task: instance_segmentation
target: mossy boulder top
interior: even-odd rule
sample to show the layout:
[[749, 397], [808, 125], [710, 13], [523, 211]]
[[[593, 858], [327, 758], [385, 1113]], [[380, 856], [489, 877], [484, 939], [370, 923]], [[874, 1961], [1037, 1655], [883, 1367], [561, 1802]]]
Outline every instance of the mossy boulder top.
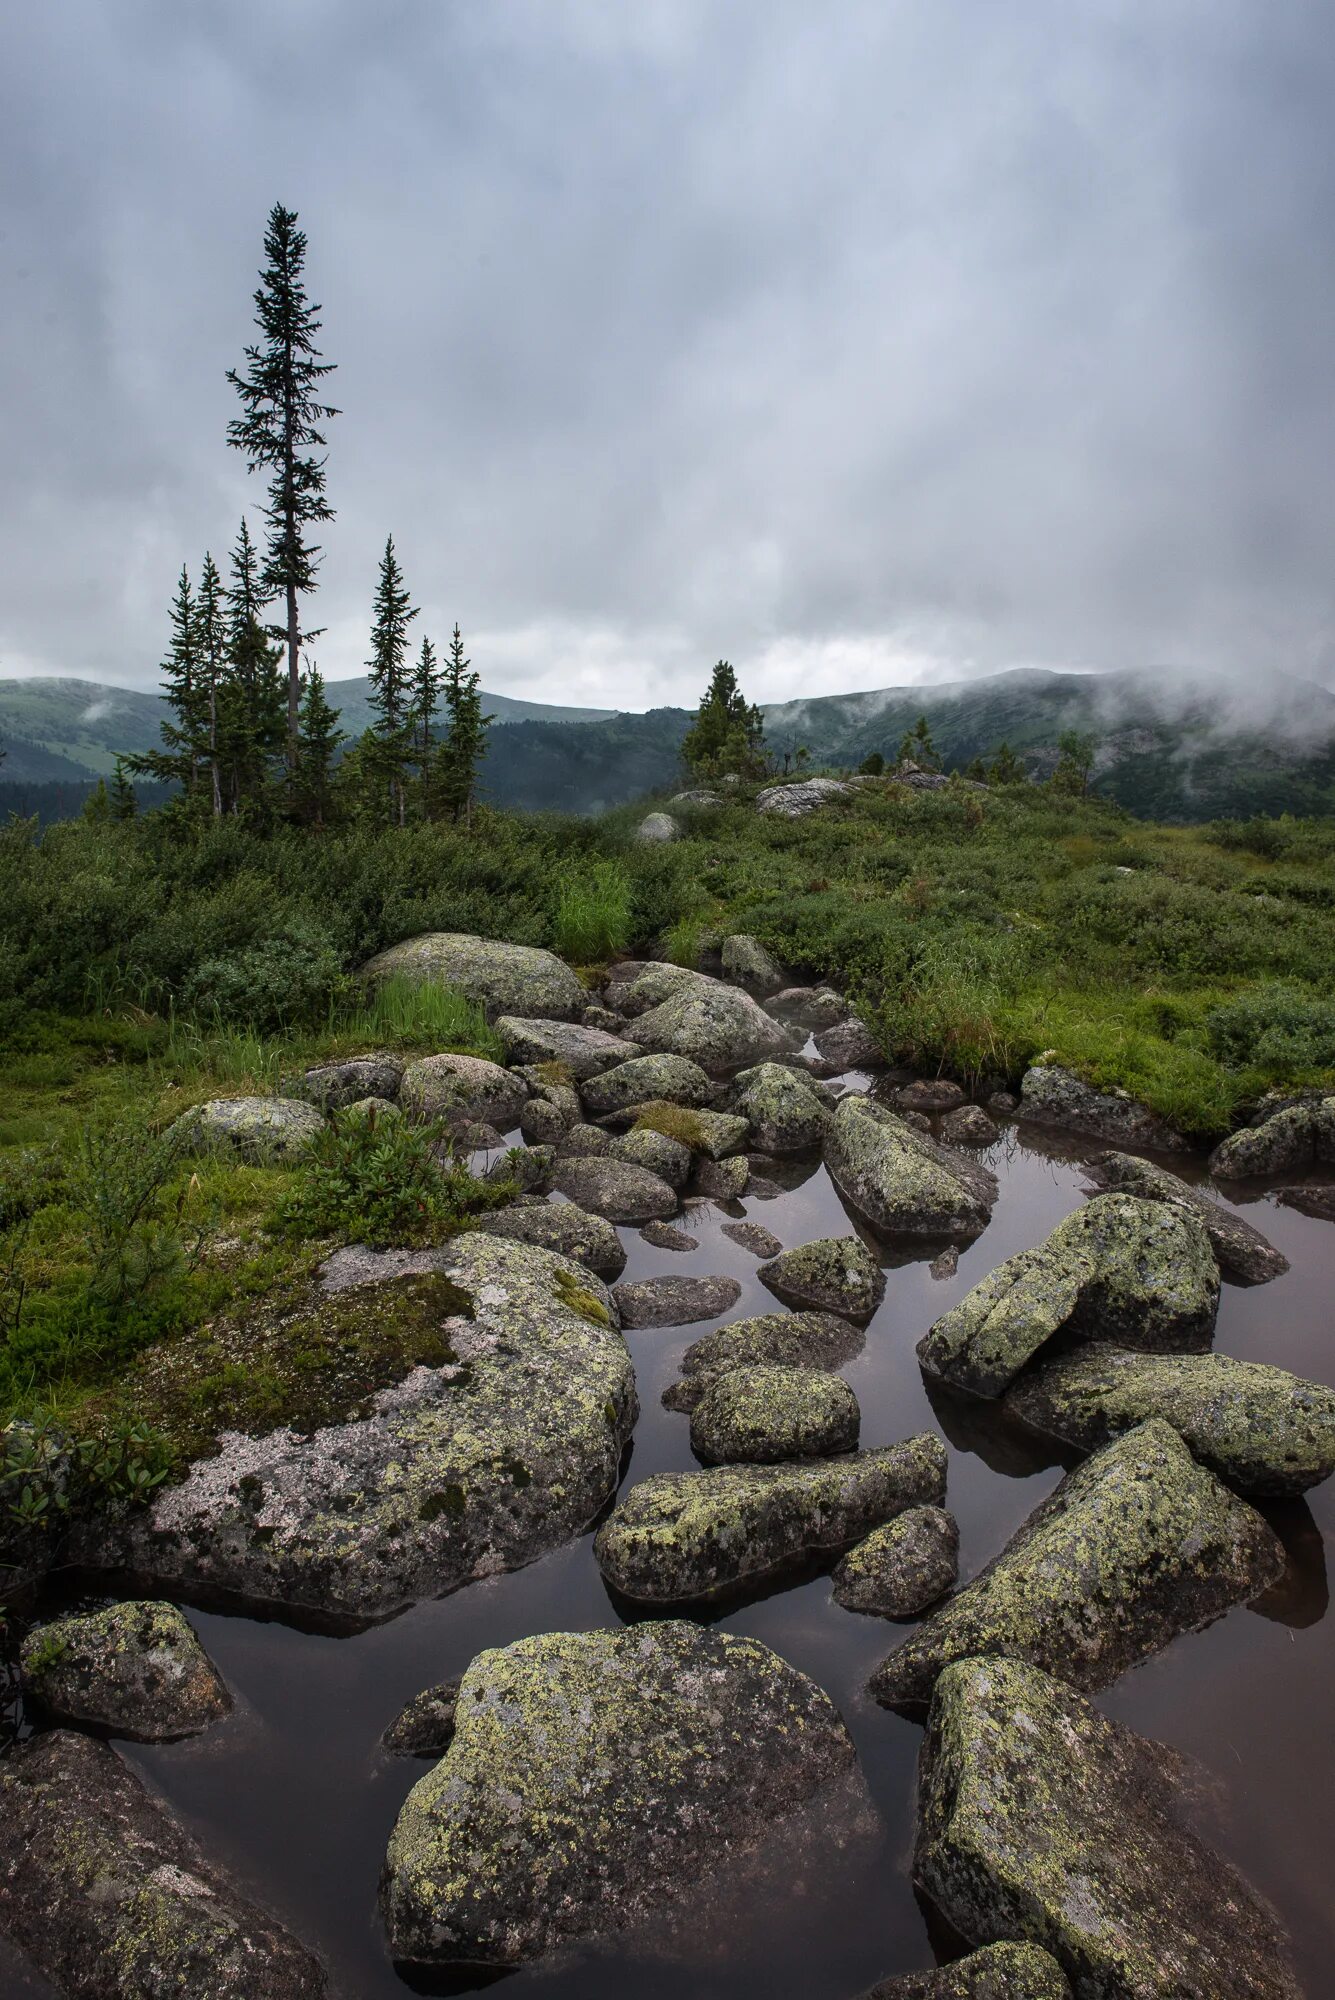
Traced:
[[751, 934], [733, 934], [723, 939], [721, 950], [721, 962], [724, 978], [759, 998], [775, 993], [785, 986], [785, 975], [782, 967], [765, 946]]
[[483, 1008], [490, 1018], [501, 1014], [577, 1021], [589, 997], [570, 966], [545, 949], [465, 934], [429, 933], [405, 941], [375, 955], [363, 969], [363, 978], [376, 985], [395, 976], [452, 987]]
[[691, 1414], [691, 1448], [705, 1464], [768, 1463], [824, 1457], [857, 1449], [861, 1414], [855, 1394], [839, 1376], [814, 1370], [771, 1366], [731, 1370], [713, 1378]]
[[1101, 1092], [1057, 1065], [1037, 1065], [1026, 1072], [1021, 1082], [1020, 1118], [1102, 1139], [1118, 1145], [1164, 1152], [1189, 1152], [1191, 1142], [1167, 1122], [1119, 1088]]
[[1163, 1167], [1128, 1153], [1108, 1152], [1091, 1161], [1085, 1170], [1099, 1189], [1118, 1190], [1146, 1199], [1170, 1202], [1191, 1212], [1202, 1222], [1221, 1270], [1240, 1283], [1255, 1284], [1269, 1281], [1289, 1270], [1288, 1259], [1264, 1235], [1232, 1210], [1205, 1195]]
[[231, 1710], [231, 1697], [184, 1615], [173, 1604], [135, 1601], [118, 1604], [92, 1613], [62, 1618], [33, 1629], [22, 1644], [21, 1661], [24, 1685], [58, 1721], [94, 1724], [139, 1741], [167, 1741], [198, 1733]]
[[916, 1350], [925, 1373], [978, 1396], [997, 1397], [1053, 1335], [1108, 1339], [1148, 1351], [1172, 1351], [1208, 1345], [1213, 1332], [1220, 1290], [1219, 1272], [1203, 1222], [1192, 1212], [1177, 1204], [1109, 1192], [1063, 1220], [1042, 1245], [1009, 1258], [995, 1268], [926, 1334]]
[[971, 1654], [1002, 1654], [1028, 1660], [1088, 1691], [1098, 1691], [1182, 1634], [1202, 1628], [1236, 1604], [1249, 1602], [1276, 1581], [1286, 1568], [1283, 1548], [1263, 1517], [1196, 1462], [1179, 1435], [1165, 1423], [1152, 1418], [1104, 1448], [1067, 1476], [988, 1566], [913, 1632], [873, 1675], [870, 1692], [886, 1706], [911, 1707], [928, 1701], [940, 1671], [952, 1660]]
[[850, 1236], [818, 1239], [785, 1251], [759, 1268], [760, 1280], [781, 1298], [798, 1308], [834, 1313], [859, 1321], [870, 1318], [884, 1294], [885, 1278], [878, 1264], [858, 1237]]
[[[714, 1075], [796, 1049], [798, 1038], [763, 1010], [749, 994], [710, 976], [677, 968], [650, 966], [629, 985], [625, 998], [629, 1011], [636, 1013], [632, 1033], [636, 1042], [651, 1052], [683, 1055]], [[666, 989], [663, 997], [643, 1011], [637, 1011], [639, 1002]]]
[[1083, 1696], [1028, 1663], [972, 1657], [947, 1668], [937, 1685], [921, 1756], [914, 1877], [956, 1932], [973, 1939], [1026, 1938], [1047, 1948], [1068, 1974], [1076, 1994], [1135, 2000], [1302, 2000], [1286, 1939], [1273, 1913], [1234, 1868], [1194, 1833], [1172, 1752], [1103, 1717]]
[[[336, 1302], [341, 1313], [391, 1311], [393, 1283], [417, 1287], [412, 1302], [440, 1332], [442, 1363], [418, 1368], [373, 1398], [368, 1415], [302, 1435], [285, 1428], [259, 1436], [225, 1433], [219, 1451], [135, 1515], [97, 1520], [81, 1532], [77, 1556], [88, 1565], [132, 1570], [180, 1589], [209, 1589], [276, 1609], [354, 1623], [383, 1617], [480, 1576], [518, 1567], [582, 1532], [612, 1492], [637, 1411], [633, 1371], [608, 1291], [584, 1266], [541, 1248], [476, 1231], [428, 1253], [345, 1253], [346, 1279]], [[377, 1272], [427, 1272], [378, 1282]]]
[[487, 1059], [464, 1054], [446, 1053], [416, 1059], [405, 1068], [400, 1091], [400, 1105], [407, 1115], [421, 1120], [482, 1121], [505, 1133], [515, 1127], [530, 1091], [524, 1077]]
[[597, 1534], [594, 1554], [607, 1581], [630, 1600], [668, 1605], [702, 1602], [768, 1581], [810, 1557], [840, 1552], [907, 1507], [944, 1499], [947, 1454], [940, 1438], [927, 1432], [899, 1444], [847, 1456], [783, 1465], [728, 1465], [691, 1473], [654, 1475], [629, 1489]]
[[1316, 1164], [1335, 1164], [1335, 1095], [1318, 1102], [1300, 1102], [1281, 1107], [1257, 1124], [1235, 1132], [1218, 1145], [1210, 1157], [1210, 1170], [1217, 1178], [1232, 1180], [1305, 1170]]
[[838, 1103], [825, 1135], [824, 1157], [831, 1176], [843, 1197], [879, 1232], [889, 1237], [973, 1239], [986, 1228], [997, 1193], [997, 1179], [976, 1161], [950, 1151], [888, 1109], [862, 1094], [849, 1094]]
[[202, 1102], [183, 1113], [171, 1129], [181, 1137], [184, 1147], [193, 1152], [227, 1154], [249, 1164], [273, 1164], [298, 1159], [313, 1139], [328, 1126], [325, 1116], [316, 1106], [302, 1099], [246, 1096]]
[[696, 1339], [683, 1355], [680, 1379], [663, 1391], [664, 1406], [679, 1411], [691, 1411], [715, 1377], [731, 1370], [775, 1367], [834, 1372], [861, 1353], [866, 1341], [863, 1331], [838, 1315], [823, 1312], [799, 1311], [762, 1314], [736, 1320]]
[[638, 1045], [604, 1029], [567, 1022], [503, 1015], [494, 1024], [505, 1049], [507, 1060], [513, 1064], [561, 1063], [572, 1080], [582, 1080], [601, 1073], [642, 1053]]
[[860, 2000], [1071, 2000], [1071, 1989], [1059, 1964], [1048, 1952], [1033, 1944], [1005, 1942], [983, 1948], [934, 1971], [896, 1976], [880, 1982], [863, 1995]]
[[86, 1736], [57, 1729], [34, 1738], [0, 1762], [0, 1921], [12, 1941], [61, 1993], [99, 1996], [208, 1996], [208, 2000], [318, 2000], [327, 1992], [324, 1970], [304, 1947], [242, 1896], [112, 1749]]
[[[757, 1641], [665, 1620], [616, 1630], [542, 1634], [476, 1656], [459, 1684], [453, 1739], [441, 1763], [412, 1789], [390, 1837], [382, 1880], [382, 1902], [391, 1951], [400, 1963], [509, 1967], [543, 1956], [572, 1939], [624, 1934], [643, 1920], [666, 1915], [694, 1927], [702, 1907], [780, 1821], [798, 1820], [815, 1802], [845, 1794], [857, 1775], [854, 1746], [834, 1706], [818, 1686]], [[813, 1824], [807, 1861], [818, 1870], [826, 1857]]]
[[1171, 1423], [1202, 1463], [1243, 1492], [1270, 1497], [1293, 1497], [1329, 1477], [1335, 1466], [1335, 1391], [1268, 1365], [1239, 1361], [1218, 1353], [1150, 1355], [1097, 1342], [1042, 1362], [1015, 1383], [1005, 1397], [1005, 1409], [1036, 1430], [1089, 1451], [1153, 1416]]
[[959, 1533], [955, 1518], [939, 1506], [912, 1507], [858, 1544], [845, 1555], [834, 1572], [833, 1597], [843, 1608], [889, 1618], [912, 1618], [939, 1599], [957, 1581]]
[[696, 1109], [711, 1104], [717, 1088], [698, 1063], [679, 1055], [655, 1054], [631, 1057], [615, 1067], [581, 1083], [580, 1096], [587, 1114], [594, 1118], [656, 1101], [664, 1101]]
[[752, 1146], [770, 1156], [808, 1150], [821, 1144], [827, 1117], [826, 1110], [807, 1076], [778, 1063], [765, 1063], [741, 1072], [734, 1080], [728, 1100], [729, 1108], [749, 1124]]
[[692, 1165], [692, 1154], [689, 1146], [663, 1132], [646, 1126], [623, 1133], [613, 1139], [606, 1151], [607, 1156], [644, 1168], [675, 1188], [680, 1188], [689, 1177]]

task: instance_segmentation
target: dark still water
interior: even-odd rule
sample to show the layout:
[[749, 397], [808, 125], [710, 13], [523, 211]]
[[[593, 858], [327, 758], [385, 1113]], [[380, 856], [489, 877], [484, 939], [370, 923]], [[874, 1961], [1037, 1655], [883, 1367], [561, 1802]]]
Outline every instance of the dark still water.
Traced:
[[[403, 1704], [424, 1686], [460, 1672], [477, 1652], [539, 1630], [584, 1629], [619, 1622], [592, 1558], [592, 1535], [521, 1572], [481, 1582], [356, 1637], [326, 1638], [239, 1616], [189, 1614], [238, 1700], [235, 1715], [194, 1744], [119, 1747], [224, 1865], [328, 1963], [332, 1989], [346, 2000], [377, 2000], [411, 1991], [386, 1958], [375, 1893], [386, 1838], [405, 1794], [428, 1766], [383, 1755], [377, 1739]], [[1197, 1758], [1214, 1777], [1219, 1806], [1210, 1834], [1282, 1913], [1312, 2000], [1334, 1991], [1335, 1905], [1329, 1886], [1335, 1843], [1335, 1649], [1327, 1606], [1324, 1540], [1335, 1519], [1330, 1486], [1268, 1513], [1291, 1551], [1291, 1574], [1269, 1599], [1177, 1644], [1100, 1698], [1105, 1711]], [[872, 1705], [862, 1690], [870, 1670], [908, 1628], [842, 1611], [823, 1577], [771, 1594], [721, 1620], [726, 1629], [760, 1638], [829, 1691], [852, 1730], [882, 1825], [873, 1840], [832, 1860], [824, 1880], [795, 1882], [782, 1910], [740, 1914], [724, 1945], [689, 1963], [604, 1951], [506, 1976], [506, 1993], [540, 1992], [547, 1999], [688, 1995], [705, 2000], [847, 2000], [877, 1978], [953, 1955], [915, 1899], [909, 1875], [918, 1726]], [[990, 1226], [949, 1277], [933, 1278], [925, 1261], [888, 1266], [887, 1292], [860, 1357], [845, 1371], [862, 1404], [862, 1445], [886, 1444], [926, 1427], [944, 1431], [951, 1450], [947, 1503], [960, 1521], [962, 1578], [989, 1559], [1061, 1475], [1033, 1445], [1001, 1434], [987, 1411], [932, 1408], [915, 1362], [914, 1344], [932, 1321], [1005, 1256], [1036, 1243], [1083, 1199], [1079, 1157], [1099, 1151], [1009, 1134], [988, 1156], [1003, 1190]], [[1265, 1202], [1247, 1212], [1292, 1259], [1287, 1276], [1254, 1290], [1225, 1284], [1215, 1344], [1224, 1352], [1335, 1380], [1335, 1227]], [[686, 1417], [663, 1411], [659, 1395], [702, 1326], [629, 1333], [643, 1407], [626, 1479], [692, 1466]], [[654, 1250], [626, 1229], [627, 1278], [687, 1271], [735, 1275], [745, 1289], [728, 1319], [775, 1308], [750, 1256], [719, 1233], [723, 1213], [701, 1205], [686, 1222], [701, 1248], [690, 1255]], [[776, 1200], [743, 1203], [788, 1246], [853, 1226], [822, 1168]], [[465, 1973], [428, 1990], [467, 1993], [489, 1982]], [[0, 1989], [35, 1995], [47, 1990], [16, 1972], [7, 1985], [0, 1961]]]

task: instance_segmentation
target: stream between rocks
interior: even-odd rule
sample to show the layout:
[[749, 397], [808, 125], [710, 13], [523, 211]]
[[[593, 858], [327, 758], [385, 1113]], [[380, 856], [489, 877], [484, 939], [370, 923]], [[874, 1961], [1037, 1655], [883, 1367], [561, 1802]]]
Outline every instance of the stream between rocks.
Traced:
[[[791, 1884], [783, 1909], [735, 1910], [724, 1943], [689, 1961], [601, 1947], [503, 1975], [467, 1971], [409, 1980], [390, 1963], [375, 1894], [387, 1839], [406, 1794], [430, 1766], [382, 1751], [380, 1735], [412, 1695], [463, 1670], [479, 1651], [543, 1631], [592, 1629], [624, 1621], [592, 1558], [593, 1531], [522, 1571], [483, 1580], [359, 1634], [331, 1638], [258, 1617], [187, 1613], [236, 1698], [235, 1713], [199, 1739], [164, 1746], [118, 1742], [117, 1749], [240, 1885], [322, 1958], [342, 2000], [380, 2000], [407, 1992], [466, 1993], [507, 1977], [514, 1993], [539, 1990], [550, 2000], [694, 1995], [699, 2000], [848, 2000], [884, 1975], [928, 1967], [959, 1949], [915, 1898], [909, 1871], [920, 1724], [875, 1705], [865, 1690], [869, 1673], [912, 1627], [847, 1612], [833, 1602], [827, 1573], [770, 1593], [707, 1621], [762, 1641], [825, 1688], [849, 1724], [882, 1825], [879, 1835]], [[627, 1331], [642, 1405], [620, 1490], [654, 1472], [694, 1470], [686, 1419], [659, 1402], [687, 1346], [716, 1324], [776, 1308], [757, 1276], [758, 1260], [721, 1231], [743, 1212], [791, 1246], [855, 1229], [884, 1263], [888, 1287], [859, 1356], [842, 1371], [861, 1403], [863, 1449], [934, 1429], [949, 1445], [947, 1505], [960, 1523], [960, 1579], [974, 1575], [1058, 1482], [1063, 1466], [1041, 1444], [1010, 1429], [994, 1407], [929, 1397], [913, 1348], [928, 1326], [1007, 1256], [1038, 1243], [1085, 1199], [1081, 1162], [1107, 1148], [1012, 1126], [980, 1157], [998, 1176], [1001, 1191], [991, 1223], [948, 1276], [933, 1276], [926, 1258], [899, 1263], [847, 1212], [822, 1165], [807, 1162], [803, 1182], [773, 1198], [694, 1206], [683, 1221], [700, 1245], [690, 1253], [652, 1248], [632, 1226], [618, 1231], [628, 1254], [623, 1279], [701, 1274], [735, 1277], [743, 1293], [720, 1321]], [[1335, 1517], [1335, 1481], [1298, 1502], [1260, 1503], [1289, 1553], [1289, 1574], [1261, 1600], [1178, 1642], [1096, 1698], [1099, 1709], [1199, 1761], [1213, 1780], [1208, 1836], [1281, 1914], [1310, 2000], [1329, 1993], [1335, 1941], [1329, 1858], [1335, 1851], [1335, 1666], [1323, 1544]], [[1241, 1204], [1221, 1199], [1257, 1220], [1292, 1265], [1282, 1278], [1251, 1289], [1225, 1282], [1214, 1344], [1220, 1352], [1331, 1381], [1335, 1253], [1332, 1225], [1270, 1202]], [[0, 1946], [0, 1992], [27, 1998], [53, 1992]], [[1174, 1171], [1199, 1180], [1204, 1165], [1173, 1159]]]

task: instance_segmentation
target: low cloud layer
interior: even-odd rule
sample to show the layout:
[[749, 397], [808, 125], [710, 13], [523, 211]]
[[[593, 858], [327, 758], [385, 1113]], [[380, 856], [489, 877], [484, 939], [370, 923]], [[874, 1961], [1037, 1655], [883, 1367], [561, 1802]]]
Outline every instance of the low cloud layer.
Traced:
[[1066, 4], [1058, 0], [807, 3], [503, 0], [494, 5], [243, 0], [208, 9], [166, 0], [55, 0], [15, 16], [0, 85], [0, 147], [5, 169], [0, 670], [151, 684], [179, 563], [224, 550], [259, 489], [224, 443], [268, 205], [277, 197], [300, 210], [342, 417], [332, 426], [320, 662], [331, 679], [361, 670], [377, 553], [392, 530], [427, 628], [442, 639], [457, 616], [489, 687], [529, 698], [631, 708], [691, 700], [721, 652], [766, 701], [1030, 664], [1229, 670], [1254, 681], [1279, 672], [1335, 682], [1335, 121], [1335, 19], [1306, 0]]

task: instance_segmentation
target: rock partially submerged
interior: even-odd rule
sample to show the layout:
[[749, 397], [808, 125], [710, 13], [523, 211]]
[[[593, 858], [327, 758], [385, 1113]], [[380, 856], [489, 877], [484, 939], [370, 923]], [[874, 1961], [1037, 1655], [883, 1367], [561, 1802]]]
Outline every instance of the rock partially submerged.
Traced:
[[1102, 1139], [1117, 1145], [1175, 1153], [1190, 1150], [1190, 1140], [1123, 1090], [1098, 1091], [1057, 1065], [1039, 1065], [1027, 1071], [1022, 1080], [1019, 1114], [1022, 1119]]
[[797, 1308], [837, 1314], [855, 1320], [867, 1320], [877, 1308], [884, 1293], [886, 1278], [860, 1238], [850, 1236], [820, 1239], [786, 1250], [759, 1269], [760, 1280], [783, 1300]]
[[839, 1553], [909, 1506], [944, 1499], [947, 1455], [939, 1437], [925, 1433], [899, 1444], [850, 1456], [788, 1465], [731, 1465], [694, 1473], [654, 1475], [631, 1488], [599, 1530], [593, 1550], [607, 1582], [632, 1601], [662, 1605], [700, 1603], [776, 1578], [811, 1557]]
[[625, 1267], [626, 1253], [612, 1224], [602, 1217], [589, 1213], [572, 1202], [538, 1202], [531, 1205], [512, 1206], [480, 1216], [477, 1227], [488, 1234], [535, 1245], [574, 1260], [606, 1279], [616, 1279]]
[[800, 1073], [778, 1063], [765, 1063], [741, 1072], [735, 1079], [728, 1100], [730, 1108], [748, 1123], [751, 1146], [771, 1156], [807, 1150], [820, 1144], [826, 1124], [827, 1112], [810, 1081]]
[[942, 1119], [940, 1130], [942, 1142], [949, 1146], [966, 1146], [983, 1148], [993, 1145], [1000, 1137], [999, 1130], [985, 1111], [977, 1105], [968, 1104], [950, 1112]]
[[1069, 1975], [1076, 1995], [1126, 2000], [1302, 2000], [1285, 1936], [1273, 1915], [1236, 1871], [1194, 1833], [1171, 1773], [1171, 1753], [1102, 1716], [1086, 1699], [1035, 1667], [1011, 1660], [973, 1657], [947, 1668], [938, 1683], [920, 1763], [914, 1877], [958, 1933], [975, 1940], [1027, 1938], [1049, 1950]]
[[1249, 1223], [1164, 1168], [1130, 1154], [1109, 1151], [1088, 1164], [1085, 1170], [1098, 1189], [1125, 1191], [1144, 1199], [1170, 1202], [1193, 1213], [1203, 1223], [1220, 1269], [1241, 1283], [1259, 1284], [1281, 1275], [1289, 1268], [1288, 1259]]
[[785, 975], [777, 960], [757, 938], [748, 934], [735, 934], [724, 938], [721, 948], [721, 966], [725, 978], [760, 1000], [784, 987]]
[[490, 1019], [498, 1015], [578, 1020], [588, 996], [573, 971], [550, 951], [467, 934], [429, 933], [404, 941], [374, 956], [363, 969], [363, 978], [372, 985], [403, 976], [417, 983], [450, 986], [483, 1008]]
[[390, 1837], [382, 1880], [382, 1903], [392, 1952], [399, 1961], [422, 1965], [512, 1966], [543, 1956], [571, 1939], [623, 1934], [644, 1919], [679, 1905], [684, 1922], [770, 1830], [855, 1774], [853, 1743], [827, 1695], [759, 1642], [668, 1620], [616, 1630], [539, 1635], [477, 1656], [461, 1679], [454, 1737], [442, 1762], [411, 1791]]
[[24, 1685], [57, 1721], [96, 1725], [138, 1741], [169, 1741], [197, 1734], [231, 1710], [231, 1696], [181, 1610], [168, 1603], [137, 1601], [117, 1604], [92, 1613], [61, 1618], [33, 1629], [25, 1639], [20, 1654]]
[[718, 1318], [735, 1304], [742, 1289], [737, 1280], [719, 1276], [660, 1276], [616, 1285], [612, 1295], [620, 1313], [622, 1325], [629, 1328], [676, 1326]]
[[[420, 1287], [420, 1309], [440, 1325], [445, 1362], [419, 1368], [372, 1400], [371, 1414], [301, 1436], [284, 1428], [259, 1437], [225, 1433], [217, 1457], [196, 1463], [182, 1483], [162, 1490], [145, 1510], [94, 1521], [78, 1534], [72, 1553], [87, 1566], [128, 1570], [178, 1590], [215, 1593], [325, 1620], [362, 1622], [391, 1615], [417, 1599], [444, 1594], [475, 1577], [519, 1567], [583, 1531], [613, 1490], [637, 1411], [633, 1371], [609, 1295], [598, 1279], [572, 1260], [478, 1231], [420, 1256], [430, 1275], [400, 1281]], [[391, 1309], [382, 1284], [358, 1286], [367, 1314]], [[379, 1260], [363, 1251], [351, 1274], [373, 1280]], [[383, 1268], [403, 1270], [405, 1253], [385, 1253]]]
[[987, 1226], [997, 1194], [996, 1177], [975, 1161], [949, 1151], [889, 1110], [862, 1095], [850, 1095], [840, 1100], [825, 1136], [825, 1160], [832, 1179], [845, 1199], [879, 1231], [891, 1237], [973, 1239]]
[[1005, 1409], [1035, 1429], [1088, 1452], [1153, 1416], [1164, 1419], [1182, 1436], [1198, 1460], [1242, 1492], [1269, 1497], [1292, 1497], [1327, 1479], [1335, 1468], [1335, 1391], [1267, 1365], [1239, 1361], [1218, 1353], [1150, 1355], [1095, 1343], [1041, 1363], [1006, 1392]]
[[382, 1747], [393, 1755], [438, 1758], [445, 1753], [454, 1736], [460, 1679], [456, 1677], [426, 1689], [411, 1699], [382, 1735]]
[[854, 1393], [839, 1376], [808, 1369], [769, 1366], [733, 1370], [714, 1377], [691, 1413], [691, 1448], [705, 1464], [768, 1463], [824, 1457], [857, 1449], [861, 1413]]
[[998, 1396], [1053, 1336], [1111, 1339], [1146, 1351], [1171, 1351], [1209, 1344], [1219, 1301], [1219, 1273], [1203, 1223], [1187, 1207], [1118, 1193], [1098, 1196], [1059, 1224], [1043, 1245], [1003, 1261], [931, 1328], [916, 1349], [926, 1374], [981, 1397]]
[[681, 1378], [664, 1390], [663, 1405], [674, 1410], [691, 1411], [714, 1378], [734, 1368], [780, 1367], [835, 1372], [862, 1352], [866, 1336], [848, 1321], [828, 1312], [774, 1312], [734, 1321], [699, 1338], [686, 1351], [681, 1364]]
[[561, 1021], [501, 1015], [494, 1024], [505, 1050], [507, 1061], [513, 1064], [561, 1063], [571, 1079], [581, 1080], [597, 1075], [642, 1053], [638, 1045], [604, 1029]]
[[699, 1248], [699, 1240], [684, 1230], [670, 1223], [659, 1221], [651, 1221], [640, 1228], [639, 1233], [642, 1239], [653, 1247], [678, 1252], [689, 1252]]
[[815, 1046], [819, 1056], [837, 1072], [849, 1070], [864, 1070], [882, 1066], [885, 1060], [880, 1044], [870, 1028], [858, 1016], [850, 1016], [814, 1033]]
[[957, 1581], [959, 1532], [954, 1516], [937, 1506], [911, 1508], [848, 1551], [834, 1571], [833, 1598], [846, 1609], [894, 1619], [914, 1617], [939, 1599]]
[[1257, 1124], [1235, 1132], [1218, 1145], [1210, 1157], [1210, 1170], [1219, 1179], [1241, 1179], [1309, 1169], [1314, 1163], [1335, 1163], [1335, 1095], [1319, 1102], [1306, 1101], [1283, 1106]]
[[878, 1982], [860, 2000], [1071, 2000], [1071, 1989], [1059, 1964], [1049, 1953], [1031, 1944], [1007, 1942], [988, 1946], [935, 1971], [903, 1975]]
[[684, 1056], [665, 1054], [635, 1056], [583, 1084], [580, 1093], [586, 1112], [594, 1118], [654, 1101], [666, 1101], [696, 1109], [711, 1104], [716, 1088], [699, 1064]]
[[614, 1223], [641, 1223], [675, 1214], [679, 1203], [675, 1190], [653, 1172], [629, 1162], [609, 1158], [577, 1155], [557, 1158], [551, 1186], [579, 1206]]
[[675, 1189], [681, 1187], [689, 1176], [692, 1163], [691, 1149], [679, 1140], [648, 1126], [643, 1126], [622, 1134], [612, 1141], [607, 1156], [646, 1169]]
[[486, 1122], [502, 1133], [514, 1128], [530, 1091], [520, 1075], [484, 1058], [460, 1054], [440, 1054], [419, 1059], [406, 1066], [400, 1090], [400, 1105], [410, 1117], [454, 1123], [473, 1120]]
[[327, 1991], [323, 1969], [304, 1947], [241, 1895], [110, 1748], [85, 1736], [59, 1730], [31, 1739], [0, 1764], [0, 1928], [61, 1991], [107, 2000], [128, 1996], [208, 1996], [208, 2000], [317, 2000]]
[[1195, 1461], [1177, 1433], [1161, 1420], [1149, 1420], [1104, 1448], [1069, 1474], [989, 1565], [917, 1629], [873, 1674], [870, 1692], [887, 1707], [918, 1706], [929, 1699], [939, 1673], [950, 1661], [971, 1654], [1001, 1654], [1027, 1660], [1092, 1693], [1183, 1634], [1199, 1629], [1233, 1606], [1256, 1598], [1285, 1571], [1283, 1548], [1263, 1518]]
[[721, 1224], [721, 1234], [759, 1259], [769, 1260], [781, 1254], [784, 1247], [780, 1239], [762, 1225], [748, 1220]]
[[786, 1022], [809, 1031], [827, 1029], [848, 1018], [850, 1010], [847, 1000], [832, 987], [786, 987], [765, 1001], [767, 1010]]
[[192, 1152], [229, 1154], [246, 1163], [264, 1165], [282, 1163], [299, 1159], [314, 1138], [327, 1129], [327, 1121], [319, 1108], [303, 1099], [249, 1096], [201, 1102], [182, 1114], [171, 1129], [180, 1139], [184, 1149]]

